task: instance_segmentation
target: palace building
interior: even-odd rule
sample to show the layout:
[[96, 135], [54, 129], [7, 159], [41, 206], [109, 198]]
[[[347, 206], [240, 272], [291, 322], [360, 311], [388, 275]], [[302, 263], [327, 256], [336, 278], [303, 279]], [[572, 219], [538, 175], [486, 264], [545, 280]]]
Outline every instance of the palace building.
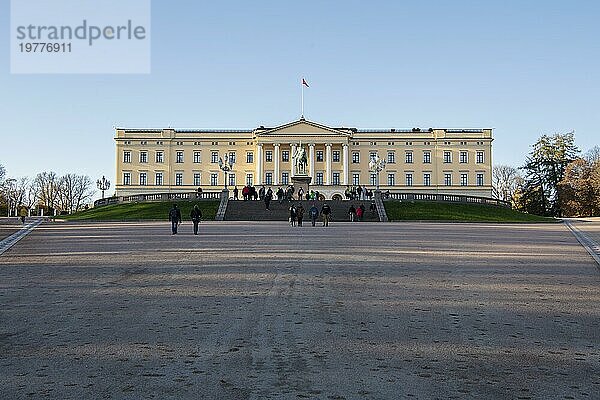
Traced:
[[[246, 185], [273, 187], [274, 191], [292, 183], [293, 159], [297, 146], [303, 146], [308, 156], [306, 174], [312, 178], [310, 188], [318, 191], [328, 198], [342, 196], [346, 187], [359, 185], [374, 189], [377, 183], [378, 174], [369, 169], [369, 161], [375, 154], [386, 161], [385, 168], [379, 173], [379, 183], [381, 191], [450, 194], [491, 197], [492, 129], [447, 129], [439, 128], [419, 129], [362, 129], [343, 127], [330, 127], [302, 118], [280, 126], [243, 130], [167, 129], [138, 129], [116, 128], [116, 196], [156, 193], [195, 192], [199, 186], [205, 191], [219, 191], [226, 185], [241, 188]], [[232, 171], [224, 173], [219, 166], [219, 159], [234, 160]]]

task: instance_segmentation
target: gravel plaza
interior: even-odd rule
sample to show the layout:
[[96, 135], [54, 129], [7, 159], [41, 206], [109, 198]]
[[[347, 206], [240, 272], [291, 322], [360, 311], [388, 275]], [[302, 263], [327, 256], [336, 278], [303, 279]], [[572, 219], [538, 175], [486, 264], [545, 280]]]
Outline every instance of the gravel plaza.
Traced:
[[[0, 399], [144, 399], [452, 399], [593, 399], [600, 393], [600, 274], [599, 267], [564, 224], [335, 223], [328, 227], [291, 227], [284, 222], [202, 222], [199, 236], [192, 235], [190, 222], [182, 224], [179, 235], [171, 236], [169, 222], [93, 223], [42, 223], [0, 257]], [[574, 223], [597, 238], [600, 221]]]

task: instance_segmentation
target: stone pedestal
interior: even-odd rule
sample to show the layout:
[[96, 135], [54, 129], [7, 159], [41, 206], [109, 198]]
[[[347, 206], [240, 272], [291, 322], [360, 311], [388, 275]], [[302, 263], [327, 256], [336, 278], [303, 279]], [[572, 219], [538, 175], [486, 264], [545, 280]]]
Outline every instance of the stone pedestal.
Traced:
[[295, 190], [294, 195], [297, 199], [297, 195], [300, 188], [302, 188], [304, 195], [309, 192], [310, 188], [310, 184], [312, 180], [313, 179], [309, 176], [301, 175], [296, 175], [298, 176], [293, 176], [291, 177], [292, 185], [293, 185]]

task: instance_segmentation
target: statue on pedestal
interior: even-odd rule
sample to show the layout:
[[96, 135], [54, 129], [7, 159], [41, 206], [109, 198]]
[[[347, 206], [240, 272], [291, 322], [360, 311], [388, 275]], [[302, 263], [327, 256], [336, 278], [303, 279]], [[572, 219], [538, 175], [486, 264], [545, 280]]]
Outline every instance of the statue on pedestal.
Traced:
[[301, 144], [296, 148], [295, 154], [294, 152], [293, 157], [295, 168], [295, 175], [307, 176], [306, 169], [308, 162], [306, 151]]

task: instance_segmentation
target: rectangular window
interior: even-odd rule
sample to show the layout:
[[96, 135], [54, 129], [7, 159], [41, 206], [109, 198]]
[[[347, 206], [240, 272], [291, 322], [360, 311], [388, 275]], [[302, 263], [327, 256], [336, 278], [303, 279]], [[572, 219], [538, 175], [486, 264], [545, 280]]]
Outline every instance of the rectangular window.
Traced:
[[444, 151], [444, 163], [450, 163], [452, 162], [451, 151]]
[[476, 158], [476, 162], [479, 163], [484, 163], [484, 152], [482, 151], [477, 151]]
[[123, 162], [126, 163], [131, 163], [131, 151], [124, 151], [123, 154]]
[[371, 186], [375, 186], [377, 183], [377, 175], [375, 174], [370, 174], [370, 184]]
[[340, 151], [336, 150], [335, 149], [332, 153], [332, 156], [333, 162], [340, 162]]
[[268, 162], [272, 162], [273, 155], [273, 151], [269, 150], [266, 150], [265, 153], [265, 161]]
[[467, 186], [468, 184], [468, 174], [466, 173], [461, 173], [460, 178], [460, 185], [463, 186]]
[[423, 178], [423, 182], [424, 186], [431, 186], [431, 174], [429, 173], [424, 173]]
[[155, 175], [155, 183], [158, 187], [159, 186], [163, 185], [163, 173], [161, 172], [157, 172]]
[[236, 177], [235, 173], [231, 173], [227, 175], [229, 176], [229, 181], [229, 183], [228, 181], [229, 186], [236, 186]]
[[409, 151], [405, 152], [405, 162], [408, 164], [412, 164], [413, 162], [413, 153], [412, 151]]
[[272, 185], [273, 176], [272, 172], [266, 172], [265, 175], [265, 184], [268, 185]]
[[143, 186], [147, 185], [147, 173], [145, 172], [140, 172], [139, 177], [139, 184]]
[[413, 174], [411, 173], [406, 173], [405, 176], [405, 182], [406, 186], [413, 186]]
[[253, 174], [251, 173], [247, 173], [246, 176], [246, 186], [253, 186]]
[[129, 172], [124, 172], [123, 175], [123, 185], [131, 185], [131, 173]]
[[317, 172], [316, 175], [315, 184], [318, 185], [323, 185], [323, 172]]
[[352, 184], [353, 186], [357, 186], [361, 184], [360, 183], [359, 174], [357, 173], [353, 173], [352, 176]]
[[247, 152], [246, 155], [246, 163], [251, 164], [253, 163], [253, 152]]
[[183, 163], [184, 161], [184, 152], [182, 151], [177, 151], [176, 154], [176, 163]]
[[387, 153], [387, 163], [392, 164], [396, 163], [395, 162], [395, 152], [392, 151]]
[[282, 175], [281, 179], [281, 183], [284, 185], [288, 185], [289, 183], [289, 173], [287, 172], [283, 172]]
[[193, 185], [196, 186], [200, 186], [201, 184], [201, 174], [197, 172], [193, 174]]
[[287, 150], [283, 150], [282, 153], [282, 161], [285, 162], [289, 162], [289, 160], [290, 152]]
[[451, 173], [445, 173], [444, 176], [444, 185], [447, 186], [451, 186], [452, 184], [452, 177]]
[[140, 163], [147, 163], [148, 161], [147, 155], [148, 155], [147, 151], [141, 151], [140, 154]]
[[228, 162], [230, 162], [235, 163], [236, 161], [236, 152], [229, 152]]
[[484, 184], [484, 174], [482, 173], [477, 173], [476, 178], [477, 187], [478, 186], [483, 186]]
[[218, 163], [218, 152], [216, 151], [212, 151], [211, 154], [211, 163]]
[[164, 152], [162, 151], [157, 151], [155, 157], [156, 163], [163, 163], [164, 161]]
[[176, 173], [175, 178], [175, 185], [178, 186], [182, 186], [183, 184], [183, 173]]
[[360, 153], [358, 152], [353, 152], [352, 155], [352, 163], [356, 164], [360, 162]]
[[463, 164], [468, 163], [468, 155], [467, 151], [461, 151], [459, 157], [459, 162]]
[[194, 163], [201, 163], [201, 152], [199, 151], [195, 151], [194, 154]]
[[218, 174], [216, 173], [211, 173], [210, 178], [211, 186], [217, 186], [218, 184]]
[[323, 152], [322, 150], [318, 150], [317, 152], [316, 150], [316, 161], [319, 162], [323, 162]]
[[377, 155], [377, 152], [370, 152], [369, 155], [369, 160], [370, 160], [374, 159]]
[[340, 185], [340, 173], [338, 172], [333, 172], [332, 177], [332, 184], [335, 185]]
[[388, 187], [389, 186], [395, 186], [395, 174], [393, 173], [388, 173], [387, 180]]
[[426, 164], [430, 164], [431, 162], [431, 152], [429, 151], [424, 151], [423, 154], [423, 163]]

